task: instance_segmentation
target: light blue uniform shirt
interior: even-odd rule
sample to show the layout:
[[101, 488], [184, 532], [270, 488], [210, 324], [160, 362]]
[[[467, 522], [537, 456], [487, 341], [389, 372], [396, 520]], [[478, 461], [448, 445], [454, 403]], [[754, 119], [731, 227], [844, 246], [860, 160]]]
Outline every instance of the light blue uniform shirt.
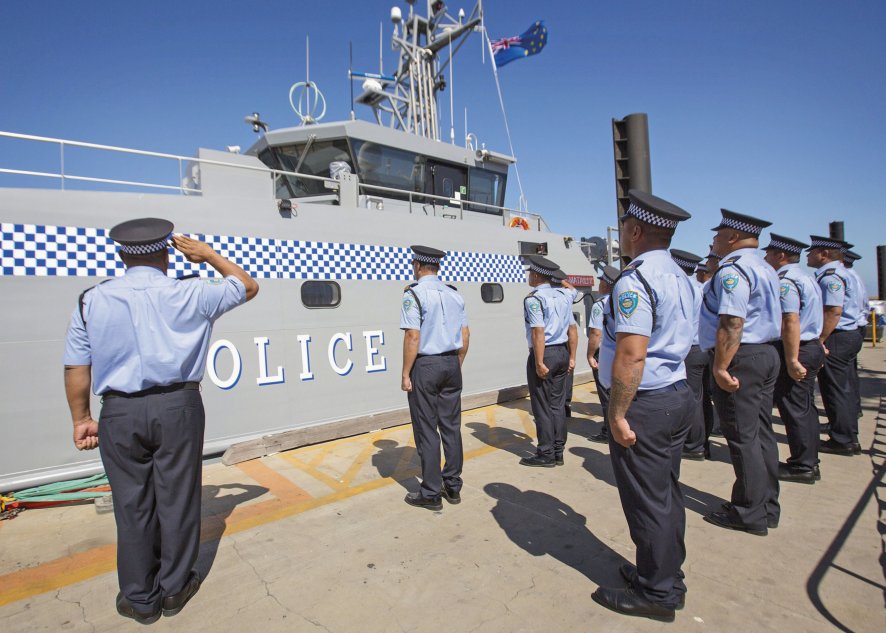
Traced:
[[754, 248], [743, 248], [735, 251], [723, 258], [703, 297], [700, 324], [700, 346], [704, 349], [715, 348], [717, 327], [721, 315], [735, 316], [744, 320], [741, 344], [757, 344], [770, 342], [779, 339], [781, 327], [780, 281], [772, 267], [763, 260]]
[[153, 387], [202, 380], [214, 321], [224, 313], [246, 301], [245, 285], [235, 277], [177, 280], [152, 267], [127, 268], [124, 276], [103, 283], [84, 293], [82, 318], [79, 306], [73, 312], [67, 333], [64, 360], [65, 365], [92, 365], [93, 392], [99, 395], [110, 390], [132, 393]]
[[694, 304], [693, 336], [692, 345], [696, 346], [699, 345], [699, 328], [702, 299], [705, 285], [700, 282], [693, 276], [689, 276], [694, 296]]
[[[649, 337], [647, 356], [639, 390], [651, 390], [668, 386], [686, 378], [685, 359], [690, 350], [693, 336], [692, 327], [695, 310], [693, 289], [689, 278], [675, 262], [666, 250], [654, 250], [640, 255], [626, 267], [613, 289], [609, 308], [604, 317], [604, 327], [599, 360], [599, 378], [604, 387], [610, 388], [617, 333], [639, 334]], [[645, 280], [652, 292], [651, 298], [639, 276]], [[655, 307], [655, 322], [653, 326], [653, 302]]]
[[526, 335], [528, 347], [532, 350], [532, 327], [544, 327], [545, 346], [566, 343], [568, 338], [568, 328], [575, 323], [572, 308], [573, 291], [560, 287], [553, 287], [547, 283], [536, 286], [533, 292], [524, 299], [524, 315]]
[[798, 263], [790, 263], [783, 266], [777, 271], [780, 281], [780, 301], [783, 314], [794, 313], [799, 314], [800, 326], [800, 341], [808, 341], [819, 337], [823, 327], [823, 315], [821, 291], [811, 276], [803, 272]]
[[866, 326], [869, 322], [870, 318], [869, 313], [870, 308], [868, 296], [866, 288], [860, 276], [855, 270], [844, 266], [845, 271], [854, 277], [858, 291], [858, 297], [859, 315], [857, 323], [859, 327]]
[[452, 288], [440, 281], [436, 275], [425, 275], [420, 278], [417, 283], [410, 285], [403, 294], [401, 308], [400, 329], [420, 330], [420, 336], [418, 353], [422, 355], [434, 355], [457, 350], [463, 347], [462, 328], [468, 326], [464, 301], [460, 294]]
[[590, 329], [603, 330], [604, 315], [608, 310], [610, 295], [605, 295], [597, 300], [592, 306], [588, 323], [588, 328]]
[[858, 300], [859, 292], [855, 277], [843, 266], [842, 262], [832, 262], [816, 270], [816, 280], [821, 290], [824, 306], [842, 306], [842, 313], [835, 329], [840, 330], [853, 330], [858, 328], [859, 316], [861, 312]]

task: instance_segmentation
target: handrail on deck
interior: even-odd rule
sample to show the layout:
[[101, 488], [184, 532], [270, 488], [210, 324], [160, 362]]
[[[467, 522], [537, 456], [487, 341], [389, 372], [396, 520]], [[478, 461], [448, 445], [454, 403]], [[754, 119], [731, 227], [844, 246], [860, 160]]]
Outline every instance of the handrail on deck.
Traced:
[[[271, 185], [275, 186], [277, 177], [284, 176], [329, 183], [338, 188], [339, 181], [331, 178], [302, 173], [228, 162], [189, 156], [135, 149], [10, 132], [0, 130], [0, 137], [59, 145], [60, 172], [56, 173], [14, 169], [0, 167], [0, 173], [59, 179], [62, 190], [66, 180], [130, 186], [174, 191], [178, 191], [183, 195], [190, 193], [203, 193], [200, 189], [185, 186], [183, 166], [185, 162], [221, 166], [265, 173], [271, 176]], [[64, 147], [74, 147], [178, 161], [179, 168], [179, 185], [175, 186], [162, 184], [65, 174]], [[445, 208], [459, 208], [459, 220], [464, 218], [464, 204], [501, 212], [503, 225], [516, 216], [531, 222], [538, 231], [546, 230], [547, 226], [540, 214], [463, 199], [416, 192], [377, 185], [372, 185], [360, 182], [357, 190], [391, 193], [400, 196], [407, 194], [410, 212], [413, 213], [413, 203], [418, 204], [418, 200], [440, 200]]]

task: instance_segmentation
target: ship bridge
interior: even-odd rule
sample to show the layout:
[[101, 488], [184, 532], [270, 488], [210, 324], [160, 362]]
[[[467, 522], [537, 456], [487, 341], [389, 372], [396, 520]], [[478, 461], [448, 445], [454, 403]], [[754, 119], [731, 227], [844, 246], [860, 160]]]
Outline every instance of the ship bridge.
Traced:
[[[381, 200], [420, 202], [434, 204], [447, 200], [455, 201], [467, 211], [503, 216], [508, 167], [515, 162], [515, 158], [483, 149], [477, 150], [444, 143], [364, 121], [354, 120], [269, 131], [245, 153], [255, 156], [271, 169], [290, 173], [276, 175], [276, 197], [281, 199], [326, 197], [329, 193], [322, 178], [337, 178], [343, 173], [354, 174], [359, 180], [361, 190]], [[316, 178], [305, 178], [295, 174], [304, 174]]]

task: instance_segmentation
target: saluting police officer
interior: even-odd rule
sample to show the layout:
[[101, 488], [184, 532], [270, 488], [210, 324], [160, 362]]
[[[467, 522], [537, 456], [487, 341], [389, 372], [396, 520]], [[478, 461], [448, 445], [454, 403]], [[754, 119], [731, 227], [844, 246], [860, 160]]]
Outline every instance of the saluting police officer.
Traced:
[[[551, 281], [552, 288], [561, 288], [568, 294], [573, 305], [583, 300], [583, 296], [568, 280], [568, 276], [565, 272], [558, 268], [552, 276]], [[566, 391], [564, 403], [564, 411], [567, 418], [571, 417], [571, 405], [573, 396], [574, 380], [574, 362], [566, 379]], [[577, 345], [577, 326], [574, 328], [570, 328], [570, 336], [576, 336], [575, 345]]]
[[700, 337], [702, 347], [713, 350], [714, 400], [723, 432], [728, 444], [736, 477], [730, 502], [723, 511], [712, 512], [703, 518], [717, 526], [766, 536], [769, 527], [777, 527], [780, 516], [778, 478], [778, 450], [771, 419], [775, 383], [778, 375], [779, 361], [775, 343], [780, 335], [781, 312], [779, 299], [780, 285], [777, 275], [757, 254], [759, 234], [770, 222], [722, 209], [722, 221], [715, 229], [713, 248], [723, 259], [703, 298]]
[[823, 326], [820, 338], [825, 347], [825, 361], [818, 378], [822, 399], [830, 426], [829, 431], [830, 438], [819, 445], [820, 452], [848, 456], [861, 453], [861, 449], [858, 440], [857, 402], [853, 375], [856, 357], [862, 346], [863, 340], [858, 328], [859, 315], [858, 288], [853, 277], [846, 273], [842, 260], [847, 247], [843, 241], [821, 236], [811, 236], [811, 244], [807, 257], [807, 265], [816, 269], [816, 279], [822, 292], [823, 304]]
[[686, 381], [685, 358], [691, 348], [695, 305], [690, 281], [666, 252], [678, 222], [691, 217], [684, 210], [651, 194], [629, 190], [630, 206], [621, 220], [620, 247], [633, 258], [615, 283], [606, 318], [599, 362], [601, 381], [609, 390], [610, 455], [623, 510], [636, 548], [636, 566], [625, 564], [620, 571], [628, 584], [626, 588], [597, 588], [592, 597], [599, 604], [625, 614], [673, 622], [675, 610], [683, 605], [686, 590], [681, 569], [685, 556], [685, 512], [682, 494], [678, 482], [682, 450], [688, 430], [692, 395]]
[[814, 403], [814, 389], [816, 377], [824, 361], [824, 352], [819, 339], [822, 327], [822, 301], [820, 289], [812, 277], [801, 270], [799, 264], [800, 255], [808, 245], [793, 239], [772, 233], [764, 259], [776, 271], [780, 281], [780, 298], [782, 315], [781, 338], [777, 345], [780, 359], [780, 369], [774, 392], [774, 401], [785, 427], [790, 453], [787, 462], [778, 466], [779, 480], [814, 484], [818, 476], [818, 460], [819, 428], [818, 413]]
[[602, 338], [604, 318], [608, 312], [611, 289], [620, 272], [616, 267], [606, 265], [600, 278], [599, 296], [592, 306], [588, 324], [588, 340], [587, 359], [592, 369], [594, 379], [602, 410], [603, 422], [600, 432], [589, 437], [589, 441], [608, 444], [609, 440], [608, 415], [608, 389], [602, 385], [599, 376], [599, 350]]
[[699, 347], [698, 328], [702, 297], [702, 285], [693, 277], [696, 267], [703, 258], [690, 252], [678, 249], [671, 249], [670, 253], [674, 261], [687, 276], [692, 287], [694, 299], [694, 309], [692, 325], [693, 338], [690, 350], [685, 360], [687, 381], [693, 395], [693, 403], [690, 428], [682, 454], [683, 459], [702, 461], [706, 458], [707, 439], [703, 409], [703, 385], [705, 369], [709, 366], [709, 354]]
[[[177, 614], [199, 588], [201, 580], [192, 569], [197, 557], [200, 539], [202, 453], [205, 416], [198, 385], [202, 379], [214, 321], [224, 313], [256, 296], [258, 285], [242, 268], [219, 255], [209, 245], [180, 235], [172, 237], [173, 224], [163, 219], [146, 218], [125, 222], [112, 228], [109, 235], [119, 246], [119, 255], [126, 267], [125, 275], [100, 284], [82, 293], [69, 323], [64, 357], [66, 393], [74, 424], [74, 445], [81, 450], [98, 448], [112, 489], [118, 538], [117, 567], [120, 590], [115, 603], [119, 614], [145, 624]], [[223, 278], [178, 280], [167, 277], [170, 236], [174, 247], [193, 263], [209, 263]], [[98, 424], [90, 417], [89, 384], [103, 400]]]
[[[422, 476], [420, 491], [406, 494], [405, 501], [410, 505], [435, 510], [442, 510], [441, 494], [453, 505], [461, 502], [463, 457], [461, 422], [462, 365], [468, 351], [470, 334], [463, 299], [454, 286], [443, 283], [438, 277], [441, 261], [445, 256], [444, 251], [414, 244], [412, 267], [415, 282], [405, 289], [402, 300], [400, 327], [404, 330], [402, 388], [407, 394], [416, 447], [421, 462]], [[440, 464], [441, 438], [445, 463], [442, 470]]]
[[[858, 319], [859, 333], [863, 344], [866, 328], [869, 321], [869, 316], [870, 310], [867, 290], [860, 275], [854, 269], [854, 262], [860, 259], [862, 256], [848, 249], [844, 254], [843, 262], [847, 273], [855, 277], [856, 284], [858, 288], [858, 297], [859, 315]], [[862, 411], [860, 397], [860, 389], [858, 377], [858, 362], [856, 357], [853, 374], [856, 399], [857, 417], [862, 417]], [[847, 249], [852, 247], [847, 245]]]
[[558, 267], [554, 262], [537, 255], [528, 256], [528, 282], [534, 289], [524, 300], [524, 316], [529, 353], [527, 361], [527, 381], [538, 441], [535, 456], [520, 459], [520, 465], [536, 467], [551, 467], [563, 464], [563, 453], [567, 437], [565, 409], [566, 383], [568, 375], [574, 367], [577, 342], [577, 330], [572, 311], [572, 294], [561, 288], [553, 288], [550, 282]]

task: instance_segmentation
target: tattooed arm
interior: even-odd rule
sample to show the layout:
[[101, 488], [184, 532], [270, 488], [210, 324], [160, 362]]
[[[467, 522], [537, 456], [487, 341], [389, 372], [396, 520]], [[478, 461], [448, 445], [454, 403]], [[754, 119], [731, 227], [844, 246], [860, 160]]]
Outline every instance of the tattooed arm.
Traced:
[[716, 344], [713, 371], [715, 379], [720, 388], [730, 393], [738, 390], [740, 386], [739, 380], [730, 374], [728, 369], [740, 345], [743, 331], [744, 318], [722, 314], [719, 318], [719, 322], [716, 334]]
[[626, 420], [626, 413], [641, 383], [649, 341], [649, 337], [643, 335], [626, 333], [617, 333], [616, 346], [612, 367], [612, 381], [609, 399], [608, 418], [613, 439], [619, 444], [627, 448], [636, 443], [636, 435]]

